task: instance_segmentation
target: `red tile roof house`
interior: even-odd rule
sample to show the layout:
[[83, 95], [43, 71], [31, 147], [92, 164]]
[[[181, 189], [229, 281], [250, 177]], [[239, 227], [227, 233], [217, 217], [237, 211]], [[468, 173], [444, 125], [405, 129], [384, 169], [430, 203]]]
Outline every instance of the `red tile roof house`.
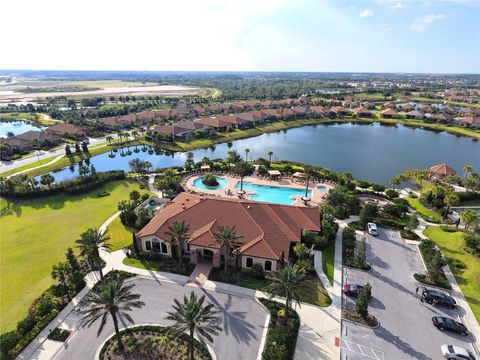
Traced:
[[295, 113], [291, 108], [285, 108], [283, 109], [282, 110], [282, 115], [284, 119], [289, 119], [294, 118], [296, 114]]
[[295, 115], [295, 117], [301, 118], [307, 116], [309, 112], [309, 107], [300, 106], [296, 106], [292, 108], [292, 109]]
[[62, 136], [53, 132], [41, 131], [27, 131], [27, 132], [17, 135], [11, 138], [4, 138], [0, 139], [0, 142], [8, 144], [14, 149], [21, 151], [25, 151], [32, 150], [34, 145], [37, 140], [40, 145], [47, 141], [54, 145], [59, 145], [62, 141]]
[[181, 192], [172, 202], [166, 204], [148, 224], [136, 234], [136, 240], [140, 251], [156, 253], [171, 257], [176, 256], [179, 249], [171, 244], [171, 237], [167, 235], [169, 226], [175, 222], [184, 222], [191, 226], [187, 236], [187, 244], [182, 250], [183, 256], [195, 264], [201, 261], [211, 262], [214, 267], [220, 267], [225, 260], [223, 256], [224, 252], [215, 241], [214, 235], [223, 226], [235, 226], [237, 235], [241, 236], [231, 256], [227, 260], [229, 264], [235, 264], [237, 256], [242, 268], [250, 268], [255, 264], [259, 264], [267, 271], [275, 271], [277, 267], [277, 262], [282, 258], [289, 260], [291, 246], [301, 241], [302, 230], [306, 230], [316, 233], [320, 233], [321, 229], [319, 212], [317, 208], [308, 208], [248, 201], [199, 196]]
[[407, 103], [407, 104], [402, 105], [401, 108], [402, 111], [406, 112], [414, 110], [414, 107], [410, 104]]
[[323, 116], [324, 112], [325, 112], [325, 108], [322, 106], [313, 106], [310, 108], [311, 114], [312, 115], [316, 117], [320, 117]]
[[456, 175], [456, 171], [445, 163], [431, 166], [429, 169], [430, 174], [433, 176], [441, 177], [445, 177], [449, 175], [455, 176]]
[[353, 109], [353, 111], [356, 115], [358, 117], [371, 117], [372, 115], [371, 111], [368, 109], [364, 107], [361, 107]]
[[52, 126], [48, 127], [45, 131], [54, 133], [58, 135], [63, 136], [66, 134], [68, 136], [72, 136], [78, 138], [84, 138], [89, 132], [89, 128], [71, 124], [60, 123]]
[[381, 111], [381, 113], [382, 117], [387, 118], [397, 118], [399, 116], [398, 112], [392, 109], [388, 108]]
[[281, 110], [277, 109], [264, 109], [266, 110], [261, 110], [262, 113], [266, 114], [266, 120], [276, 120], [282, 118], [282, 114]]
[[222, 115], [220, 116], [216, 116], [222, 121], [228, 123], [232, 126], [238, 128], [245, 128], [250, 127], [254, 124], [250, 121], [242, 118], [236, 115]]
[[480, 117], [460, 117], [454, 119], [454, 123], [455, 125], [459, 125], [467, 127], [480, 128]]
[[200, 124], [209, 126], [219, 131], [226, 131], [231, 125], [231, 123], [226, 122], [222, 120], [218, 117], [213, 118], [207, 117], [203, 117], [205, 118], [200, 118], [199, 120], [195, 121]]
[[135, 115], [131, 114], [132, 115], [127, 115], [119, 117], [112, 117], [100, 119], [100, 121], [104, 126], [105, 127], [109, 129], [120, 129], [128, 127], [134, 125]]
[[203, 131], [212, 132], [213, 128], [209, 126], [202, 124], [197, 121], [187, 120], [180, 120], [182, 121], [177, 121], [174, 125], [182, 128], [194, 131]]
[[337, 116], [342, 116], [351, 115], [351, 110], [348, 109], [342, 106], [335, 106], [330, 109], [330, 110], [335, 112]]
[[164, 135], [169, 136], [174, 140], [179, 138], [183, 138], [192, 133], [194, 131], [187, 129], [174, 125], [160, 125], [155, 127], [152, 131], [155, 133], [159, 133]]

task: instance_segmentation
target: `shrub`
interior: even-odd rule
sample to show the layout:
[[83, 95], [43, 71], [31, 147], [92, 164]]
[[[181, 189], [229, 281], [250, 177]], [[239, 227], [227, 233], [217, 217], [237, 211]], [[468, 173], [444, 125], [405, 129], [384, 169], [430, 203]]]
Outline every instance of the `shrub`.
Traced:
[[13, 350], [18, 342], [20, 341], [22, 337], [18, 332], [14, 330], [0, 335], [0, 349], [1, 359], [4, 360], [9, 360], [14, 358], [10, 355], [11, 350]]
[[29, 314], [24, 318], [17, 323], [17, 332], [21, 335], [25, 335], [33, 329], [33, 328], [36, 324], [36, 320], [34, 316]]
[[398, 192], [392, 189], [387, 189], [389, 190], [385, 190], [387, 191], [385, 192], [388, 197], [392, 199], [394, 198], [398, 198], [399, 194]]
[[51, 312], [54, 308], [55, 307], [54, 303], [50, 297], [45, 297], [38, 303], [37, 308], [37, 315], [40, 316], [44, 316]]
[[208, 187], [214, 187], [219, 185], [219, 184], [216, 178], [213, 174], [209, 173], [207, 173], [204, 177], [202, 181], [203, 184]]
[[70, 336], [71, 332], [67, 330], [56, 328], [48, 335], [48, 339], [56, 341], [62, 342], [66, 341], [69, 336]]
[[372, 184], [372, 186], [371, 186], [373, 190], [377, 192], [381, 192], [385, 191], [386, 187], [382, 185], [378, 184]]
[[264, 277], [264, 270], [261, 264], [253, 264], [252, 268], [250, 270], [250, 274], [253, 278], [258, 279], [263, 279]]
[[400, 234], [402, 238], [407, 239], [415, 240], [419, 239], [419, 236], [414, 232], [413, 231], [404, 229], [400, 231]]

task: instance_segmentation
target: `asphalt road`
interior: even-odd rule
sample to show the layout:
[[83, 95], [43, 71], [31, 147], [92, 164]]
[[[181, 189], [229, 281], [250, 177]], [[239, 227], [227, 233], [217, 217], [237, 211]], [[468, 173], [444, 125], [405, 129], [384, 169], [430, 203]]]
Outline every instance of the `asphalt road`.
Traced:
[[[380, 229], [378, 237], [368, 236], [367, 241], [367, 257], [372, 266], [372, 271], [364, 272], [344, 267], [344, 283], [352, 283], [363, 284], [368, 281], [372, 286], [372, 296], [369, 311], [379, 319], [381, 325], [375, 329], [365, 327], [346, 321], [342, 321], [342, 359], [373, 359], [377, 360], [390, 359], [398, 360], [409, 359], [441, 359], [440, 345], [445, 344], [457, 345], [471, 350], [470, 344], [476, 335], [471, 334], [466, 337], [449, 332], [441, 332], [434, 327], [431, 320], [432, 316], [448, 316], [457, 320], [463, 309], [459, 308], [453, 310], [443, 307], [434, 307], [425, 303], [421, 303], [419, 296], [415, 294], [417, 283], [412, 277], [413, 273], [424, 271], [416, 246], [403, 243], [400, 238], [398, 232], [384, 229]], [[353, 306], [354, 302], [344, 296], [344, 300], [349, 306]]]
[[[210, 344], [219, 360], [228, 359], [249, 360], [256, 359], [258, 353], [267, 315], [266, 311], [255, 301], [251, 299], [212, 292], [193, 287], [141, 278], [137, 278], [132, 281], [136, 284], [132, 291], [142, 295], [141, 300], [147, 304], [141, 309], [135, 309], [130, 313], [137, 324], [153, 323], [163, 325], [169, 325], [168, 321], [164, 320], [167, 311], [171, 311], [174, 297], [182, 301], [184, 295], [189, 295], [191, 291], [206, 296], [206, 302], [215, 304], [221, 318], [220, 325], [224, 330], [214, 339], [214, 343]], [[98, 323], [96, 323], [89, 328], [80, 328], [65, 345], [55, 358], [68, 360], [77, 359], [93, 359], [98, 348], [114, 331], [113, 324], [110, 317], [103, 331], [97, 338]], [[71, 321], [75, 321], [79, 317], [72, 313], [69, 317]], [[122, 321], [123, 326], [128, 324]]]

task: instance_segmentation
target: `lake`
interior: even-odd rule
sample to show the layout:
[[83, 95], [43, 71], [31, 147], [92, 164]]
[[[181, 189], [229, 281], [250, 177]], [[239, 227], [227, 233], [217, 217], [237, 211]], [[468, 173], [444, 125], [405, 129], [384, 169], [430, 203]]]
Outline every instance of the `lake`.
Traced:
[[44, 128], [33, 125], [30, 121], [24, 121], [18, 120], [20, 121], [1, 121], [0, 124], [0, 137], [7, 137], [7, 133], [11, 132], [15, 135], [18, 135], [26, 132], [31, 130], [38, 131], [42, 130]]
[[[236, 150], [244, 157], [246, 148], [250, 148], [249, 159], [261, 157], [268, 158], [268, 151], [274, 151], [273, 160], [286, 160], [302, 162], [320, 166], [341, 172], [351, 172], [355, 178], [373, 181], [387, 186], [391, 178], [407, 169], [418, 168], [426, 168], [439, 163], [446, 163], [455, 168], [460, 176], [464, 173], [462, 169], [465, 164], [473, 165], [476, 170], [480, 170], [480, 143], [466, 137], [461, 137], [444, 132], [439, 133], [418, 128], [410, 128], [402, 125], [388, 126], [377, 124], [337, 124], [306, 126], [234, 141], [230, 145], [226, 143], [217, 145], [213, 148], [193, 150], [195, 161], [199, 161], [205, 156], [212, 158], [224, 158], [229, 150]], [[173, 155], [155, 155], [149, 148], [138, 146], [135, 153], [135, 147], [119, 150], [115, 153], [107, 153], [91, 158], [90, 163], [94, 165], [97, 171], [104, 171], [118, 169], [129, 170], [128, 161], [134, 158], [150, 161], [155, 168], [185, 165], [186, 153], [177, 153]], [[76, 176], [78, 168], [76, 164], [70, 170], [68, 167], [53, 174], [58, 181]]]

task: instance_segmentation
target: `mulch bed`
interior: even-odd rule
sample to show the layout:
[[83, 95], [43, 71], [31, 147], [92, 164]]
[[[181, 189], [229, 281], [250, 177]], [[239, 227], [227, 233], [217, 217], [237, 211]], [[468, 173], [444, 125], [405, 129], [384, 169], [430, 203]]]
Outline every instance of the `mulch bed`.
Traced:
[[370, 314], [364, 319], [353, 309], [342, 307], [342, 316], [343, 318], [359, 324], [371, 327], [377, 327], [379, 323], [376, 317]]

